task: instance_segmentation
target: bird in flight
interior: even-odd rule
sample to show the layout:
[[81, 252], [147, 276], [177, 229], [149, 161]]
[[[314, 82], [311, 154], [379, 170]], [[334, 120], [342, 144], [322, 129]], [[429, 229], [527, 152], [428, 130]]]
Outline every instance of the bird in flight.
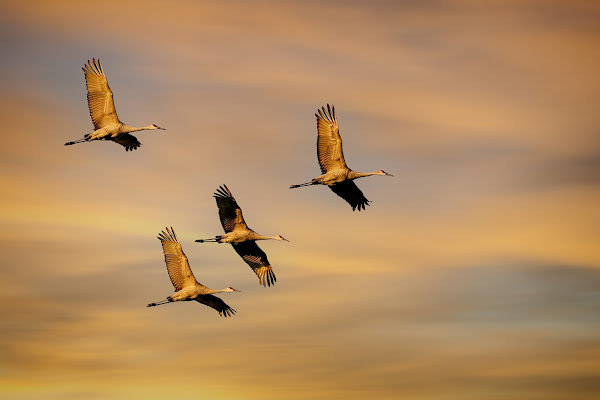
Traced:
[[358, 178], [375, 175], [388, 176], [394, 176], [382, 170], [366, 173], [362, 173], [354, 171], [347, 166], [344, 157], [342, 147], [342, 140], [340, 135], [334, 107], [327, 104], [327, 111], [323, 106], [315, 115], [317, 118], [317, 129], [318, 133], [317, 142], [317, 155], [322, 174], [309, 182], [290, 186], [290, 188], [295, 188], [314, 185], [326, 185], [335, 193], [351, 205], [353, 211], [364, 209], [369, 203], [362, 192], [356, 185], [353, 180]]
[[94, 125], [95, 131], [84, 136], [85, 138], [65, 143], [65, 146], [96, 140], [110, 140], [125, 147], [125, 151], [135, 150], [142, 144], [130, 132], [145, 130], [163, 130], [165, 129], [153, 124], [141, 127], [135, 127], [122, 123], [117, 116], [113, 98], [113, 94], [109, 86], [100, 61], [93, 59], [92, 62], [88, 61], [84, 66], [83, 70], [85, 74], [88, 104], [92, 121]]
[[247, 226], [242, 215], [242, 211], [226, 185], [222, 185], [214, 195], [219, 211], [219, 215], [223, 228], [226, 233], [212, 238], [195, 240], [201, 243], [205, 242], [230, 243], [235, 250], [257, 275], [259, 279], [259, 283], [264, 286], [269, 286], [274, 285], [276, 278], [274, 273], [265, 253], [260, 249], [256, 243], [257, 240], [265, 240], [269, 239], [287, 241], [288, 240], [279, 235], [277, 236], [264, 236], [257, 233]]
[[197, 282], [192, 272], [187, 259], [172, 227], [166, 229], [159, 234], [158, 238], [161, 242], [169, 277], [175, 289], [176, 293], [170, 296], [165, 300], [148, 304], [147, 307], [152, 307], [178, 301], [189, 301], [194, 300], [218, 311], [220, 315], [225, 317], [234, 315], [236, 311], [229, 306], [221, 299], [213, 295], [215, 293], [240, 291], [230, 287], [219, 290], [213, 290]]

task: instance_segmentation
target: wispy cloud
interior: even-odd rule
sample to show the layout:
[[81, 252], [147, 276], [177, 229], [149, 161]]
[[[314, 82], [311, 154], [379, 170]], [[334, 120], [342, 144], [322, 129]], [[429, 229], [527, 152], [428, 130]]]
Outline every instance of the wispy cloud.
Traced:
[[[598, 9], [593, 1], [478, 2], [443, 0], [439, 1], [312, 2], [232, 1], [175, 2], [29, 3], [4, 1], [0, 6], [2, 148], [0, 152], [1, 211], [0, 356], [0, 393], [16, 399], [52, 398], [170, 398], [180, 396], [232, 399], [485, 398], [514, 395], [530, 399], [585, 398], [596, 392], [599, 270], [598, 143]], [[324, 186], [290, 190], [288, 186], [317, 176], [315, 110], [326, 103], [335, 104], [348, 164], [356, 170], [384, 169], [397, 177], [364, 179], [357, 182], [373, 206], [358, 214]], [[66, 147], [62, 145], [91, 131], [81, 65], [92, 56], [102, 58], [121, 120], [133, 124], [157, 123], [168, 130], [138, 135], [144, 146], [132, 153], [105, 141]], [[225, 182], [242, 207], [249, 226], [262, 233], [284, 235], [291, 243], [261, 243], [279, 278], [274, 288], [262, 289], [250, 270], [229, 246], [193, 243], [222, 231], [212, 193]], [[194, 304], [175, 304], [149, 309], [144, 305], [172, 294], [157, 234], [164, 226], [174, 226], [199, 282], [215, 288], [233, 286], [243, 292], [222, 296], [239, 313], [223, 320], [213, 310]]]

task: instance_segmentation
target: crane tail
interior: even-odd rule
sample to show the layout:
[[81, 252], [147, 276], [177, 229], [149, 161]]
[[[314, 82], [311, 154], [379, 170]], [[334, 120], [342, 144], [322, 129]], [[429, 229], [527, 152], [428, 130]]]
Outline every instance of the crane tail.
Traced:
[[290, 189], [295, 188], [307, 186], [315, 185], [316, 183], [312, 181], [310, 182], [295, 185], [291, 185], [290, 188]]

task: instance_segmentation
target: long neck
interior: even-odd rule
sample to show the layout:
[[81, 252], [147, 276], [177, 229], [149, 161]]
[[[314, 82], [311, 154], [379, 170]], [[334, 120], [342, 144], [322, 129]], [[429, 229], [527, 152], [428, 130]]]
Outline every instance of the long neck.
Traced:
[[265, 236], [254, 232], [252, 235], [252, 240], [271, 240], [269, 239], [276, 240], [280, 240], [279, 236]]
[[348, 179], [352, 179], [351, 180], [368, 176], [377, 175], [379, 174], [379, 171], [363, 173], [362, 172], [358, 172], [351, 170], [348, 174]]
[[206, 294], [212, 294], [217, 293], [228, 292], [230, 291], [229, 288], [220, 289], [216, 290], [207, 288], [205, 295]]
[[128, 124], [123, 124], [123, 131], [126, 132], [134, 132], [143, 130], [154, 129], [153, 125], [149, 125], [141, 127], [137, 127], [126, 125]]

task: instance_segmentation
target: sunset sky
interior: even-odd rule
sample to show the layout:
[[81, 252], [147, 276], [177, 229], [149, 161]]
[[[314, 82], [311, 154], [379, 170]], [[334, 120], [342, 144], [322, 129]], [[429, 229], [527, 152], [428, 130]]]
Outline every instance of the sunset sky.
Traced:
[[[521, 0], [327, 1], [0, 1], [0, 136], [0, 252], [0, 398], [13, 400], [170, 400], [184, 397], [216, 400], [589, 399], [600, 396], [600, 5], [598, 1]], [[328, 103], [335, 105], [348, 167], [364, 172], [384, 169], [395, 177], [368, 177], [355, 182], [373, 204], [359, 213], [325, 187], [287, 188], [320, 175], [316, 154], [316, 109]], [[248, 225], [263, 235], [284, 235], [290, 242], [261, 241], [277, 276], [276, 286], [265, 289], [229, 245], [193, 243], [222, 232], [213, 192], [226, 183], [242, 208]], [[109, 141], [62, 146], [92, 131], [82, 67], [92, 57], [101, 58], [121, 121], [133, 125], [157, 124], [167, 130], [137, 133], [142, 146], [132, 153]], [[168, 225], [174, 227], [198, 281], [212, 288], [234, 287], [242, 292], [220, 295], [238, 314], [222, 319], [214, 310], [194, 302], [145, 307], [173, 293], [157, 234]]]

